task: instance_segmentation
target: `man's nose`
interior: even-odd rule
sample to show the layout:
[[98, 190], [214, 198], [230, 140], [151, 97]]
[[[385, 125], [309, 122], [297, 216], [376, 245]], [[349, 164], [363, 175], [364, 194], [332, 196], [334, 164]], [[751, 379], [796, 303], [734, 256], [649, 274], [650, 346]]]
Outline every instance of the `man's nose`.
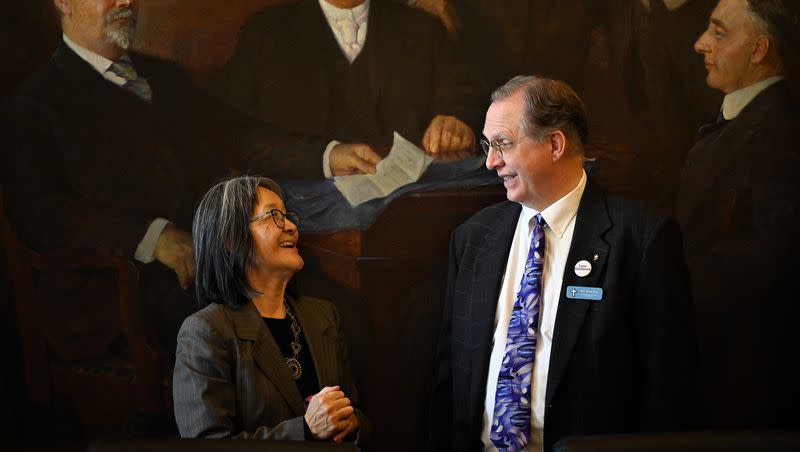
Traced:
[[485, 166], [490, 170], [493, 170], [501, 166], [502, 166], [503, 162], [502, 158], [498, 154], [493, 148], [494, 147], [490, 148], [486, 158]]
[[706, 53], [710, 50], [707, 44], [707, 40], [708, 30], [707, 30], [701, 34], [697, 40], [694, 45], [694, 49], [696, 52], [701, 54]]

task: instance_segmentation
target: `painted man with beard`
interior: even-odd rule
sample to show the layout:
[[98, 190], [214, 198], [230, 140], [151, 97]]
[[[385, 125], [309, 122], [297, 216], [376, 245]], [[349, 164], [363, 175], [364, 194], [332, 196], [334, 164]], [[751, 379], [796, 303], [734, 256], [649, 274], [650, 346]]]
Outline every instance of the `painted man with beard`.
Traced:
[[[194, 202], [213, 182], [236, 168], [287, 177], [322, 177], [320, 159], [327, 141], [286, 137], [239, 116], [202, 93], [176, 64], [128, 50], [135, 35], [137, 0], [55, 0], [64, 36], [48, 64], [24, 83], [16, 97], [0, 111], [0, 119], [7, 128], [1, 137], [7, 160], [2, 166], [9, 216], [23, 242], [37, 250], [59, 250], [69, 253], [98, 249], [132, 259], [140, 270], [140, 288], [165, 350], [174, 352], [175, 337], [183, 317], [195, 309], [191, 292], [186, 290], [193, 280], [194, 260], [189, 230]], [[112, 302], [114, 286], [92, 275], [69, 273], [38, 282], [48, 293], [41, 326], [56, 354], [92, 358], [110, 350], [121, 332]], [[65, 331], [74, 322], [76, 331]]]

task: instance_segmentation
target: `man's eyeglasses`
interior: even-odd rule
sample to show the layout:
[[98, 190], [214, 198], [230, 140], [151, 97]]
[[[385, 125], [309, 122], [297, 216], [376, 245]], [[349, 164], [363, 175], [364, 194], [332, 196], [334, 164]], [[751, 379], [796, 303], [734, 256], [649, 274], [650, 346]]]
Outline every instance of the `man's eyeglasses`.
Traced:
[[299, 217], [297, 213], [293, 211], [284, 212], [278, 209], [272, 209], [250, 219], [250, 222], [252, 222], [263, 219], [268, 216], [271, 216], [275, 224], [278, 228], [283, 229], [285, 225], [285, 220], [288, 218], [295, 226], [299, 225]]
[[480, 143], [483, 150], [484, 154], [488, 156], [490, 150], [494, 149], [498, 156], [502, 159], [504, 152], [505, 152], [513, 148], [517, 142], [515, 141], [505, 141], [501, 142], [496, 140], [491, 140], [481, 139]]

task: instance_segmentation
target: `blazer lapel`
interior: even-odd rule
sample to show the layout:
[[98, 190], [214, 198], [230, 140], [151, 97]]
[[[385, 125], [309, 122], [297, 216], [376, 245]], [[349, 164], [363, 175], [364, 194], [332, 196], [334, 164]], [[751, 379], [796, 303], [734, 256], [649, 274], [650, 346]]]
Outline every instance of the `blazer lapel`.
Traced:
[[476, 261], [472, 277], [475, 282], [469, 308], [471, 339], [472, 348], [474, 352], [472, 356], [471, 400], [482, 406], [483, 398], [479, 396], [485, 393], [487, 372], [491, 349], [498, 298], [503, 277], [521, 207], [519, 204], [509, 202], [498, 215], [493, 223], [488, 225], [489, 232], [475, 256], [481, 256]]
[[[555, 324], [546, 392], [546, 403], [550, 403], [564, 375], [574, 347], [581, 330], [589, 306], [596, 301], [580, 300], [567, 298], [567, 286], [603, 287], [605, 268], [610, 248], [604, 236], [611, 226], [610, 218], [606, 207], [605, 196], [599, 188], [590, 183], [588, 183], [578, 210], [572, 242], [564, 271]], [[583, 260], [588, 261], [592, 267], [591, 272], [583, 278], [574, 273], [575, 264]]]
[[251, 302], [237, 310], [233, 311], [233, 319], [237, 335], [241, 340], [254, 341], [252, 349], [253, 358], [259, 367], [275, 386], [296, 415], [300, 417], [304, 412], [303, 400], [286, 364], [285, 359], [257, 310]]
[[287, 297], [289, 303], [296, 314], [311, 353], [320, 386], [332, 386], [340, 384], [337, 368], [337, 356], [336, 343], [330, 336], [330, 325], [326, 323], [322, 317], [309, 310], [307, 303], [303, 303], [303, 296], [296, 301]]

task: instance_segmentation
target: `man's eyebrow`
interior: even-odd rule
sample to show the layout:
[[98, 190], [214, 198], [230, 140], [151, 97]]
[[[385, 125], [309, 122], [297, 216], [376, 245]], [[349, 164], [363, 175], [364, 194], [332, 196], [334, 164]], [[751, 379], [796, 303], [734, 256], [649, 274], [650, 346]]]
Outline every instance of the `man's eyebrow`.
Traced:
[[721, 29], [727, 30], [727, 28], [725, 24], [719, 19], [715, 18], [711, 18], [710, 21], [710, 22], [718, 27], [723, 28]]
[[503, 142], [501, 141], [509, 141], [510, 139], [506, 134], [502, 132], [499, 132], [494, 135], [495, 138], [491, 139], [485, 134], [482, 135], [488, 140], [491, 141]]

